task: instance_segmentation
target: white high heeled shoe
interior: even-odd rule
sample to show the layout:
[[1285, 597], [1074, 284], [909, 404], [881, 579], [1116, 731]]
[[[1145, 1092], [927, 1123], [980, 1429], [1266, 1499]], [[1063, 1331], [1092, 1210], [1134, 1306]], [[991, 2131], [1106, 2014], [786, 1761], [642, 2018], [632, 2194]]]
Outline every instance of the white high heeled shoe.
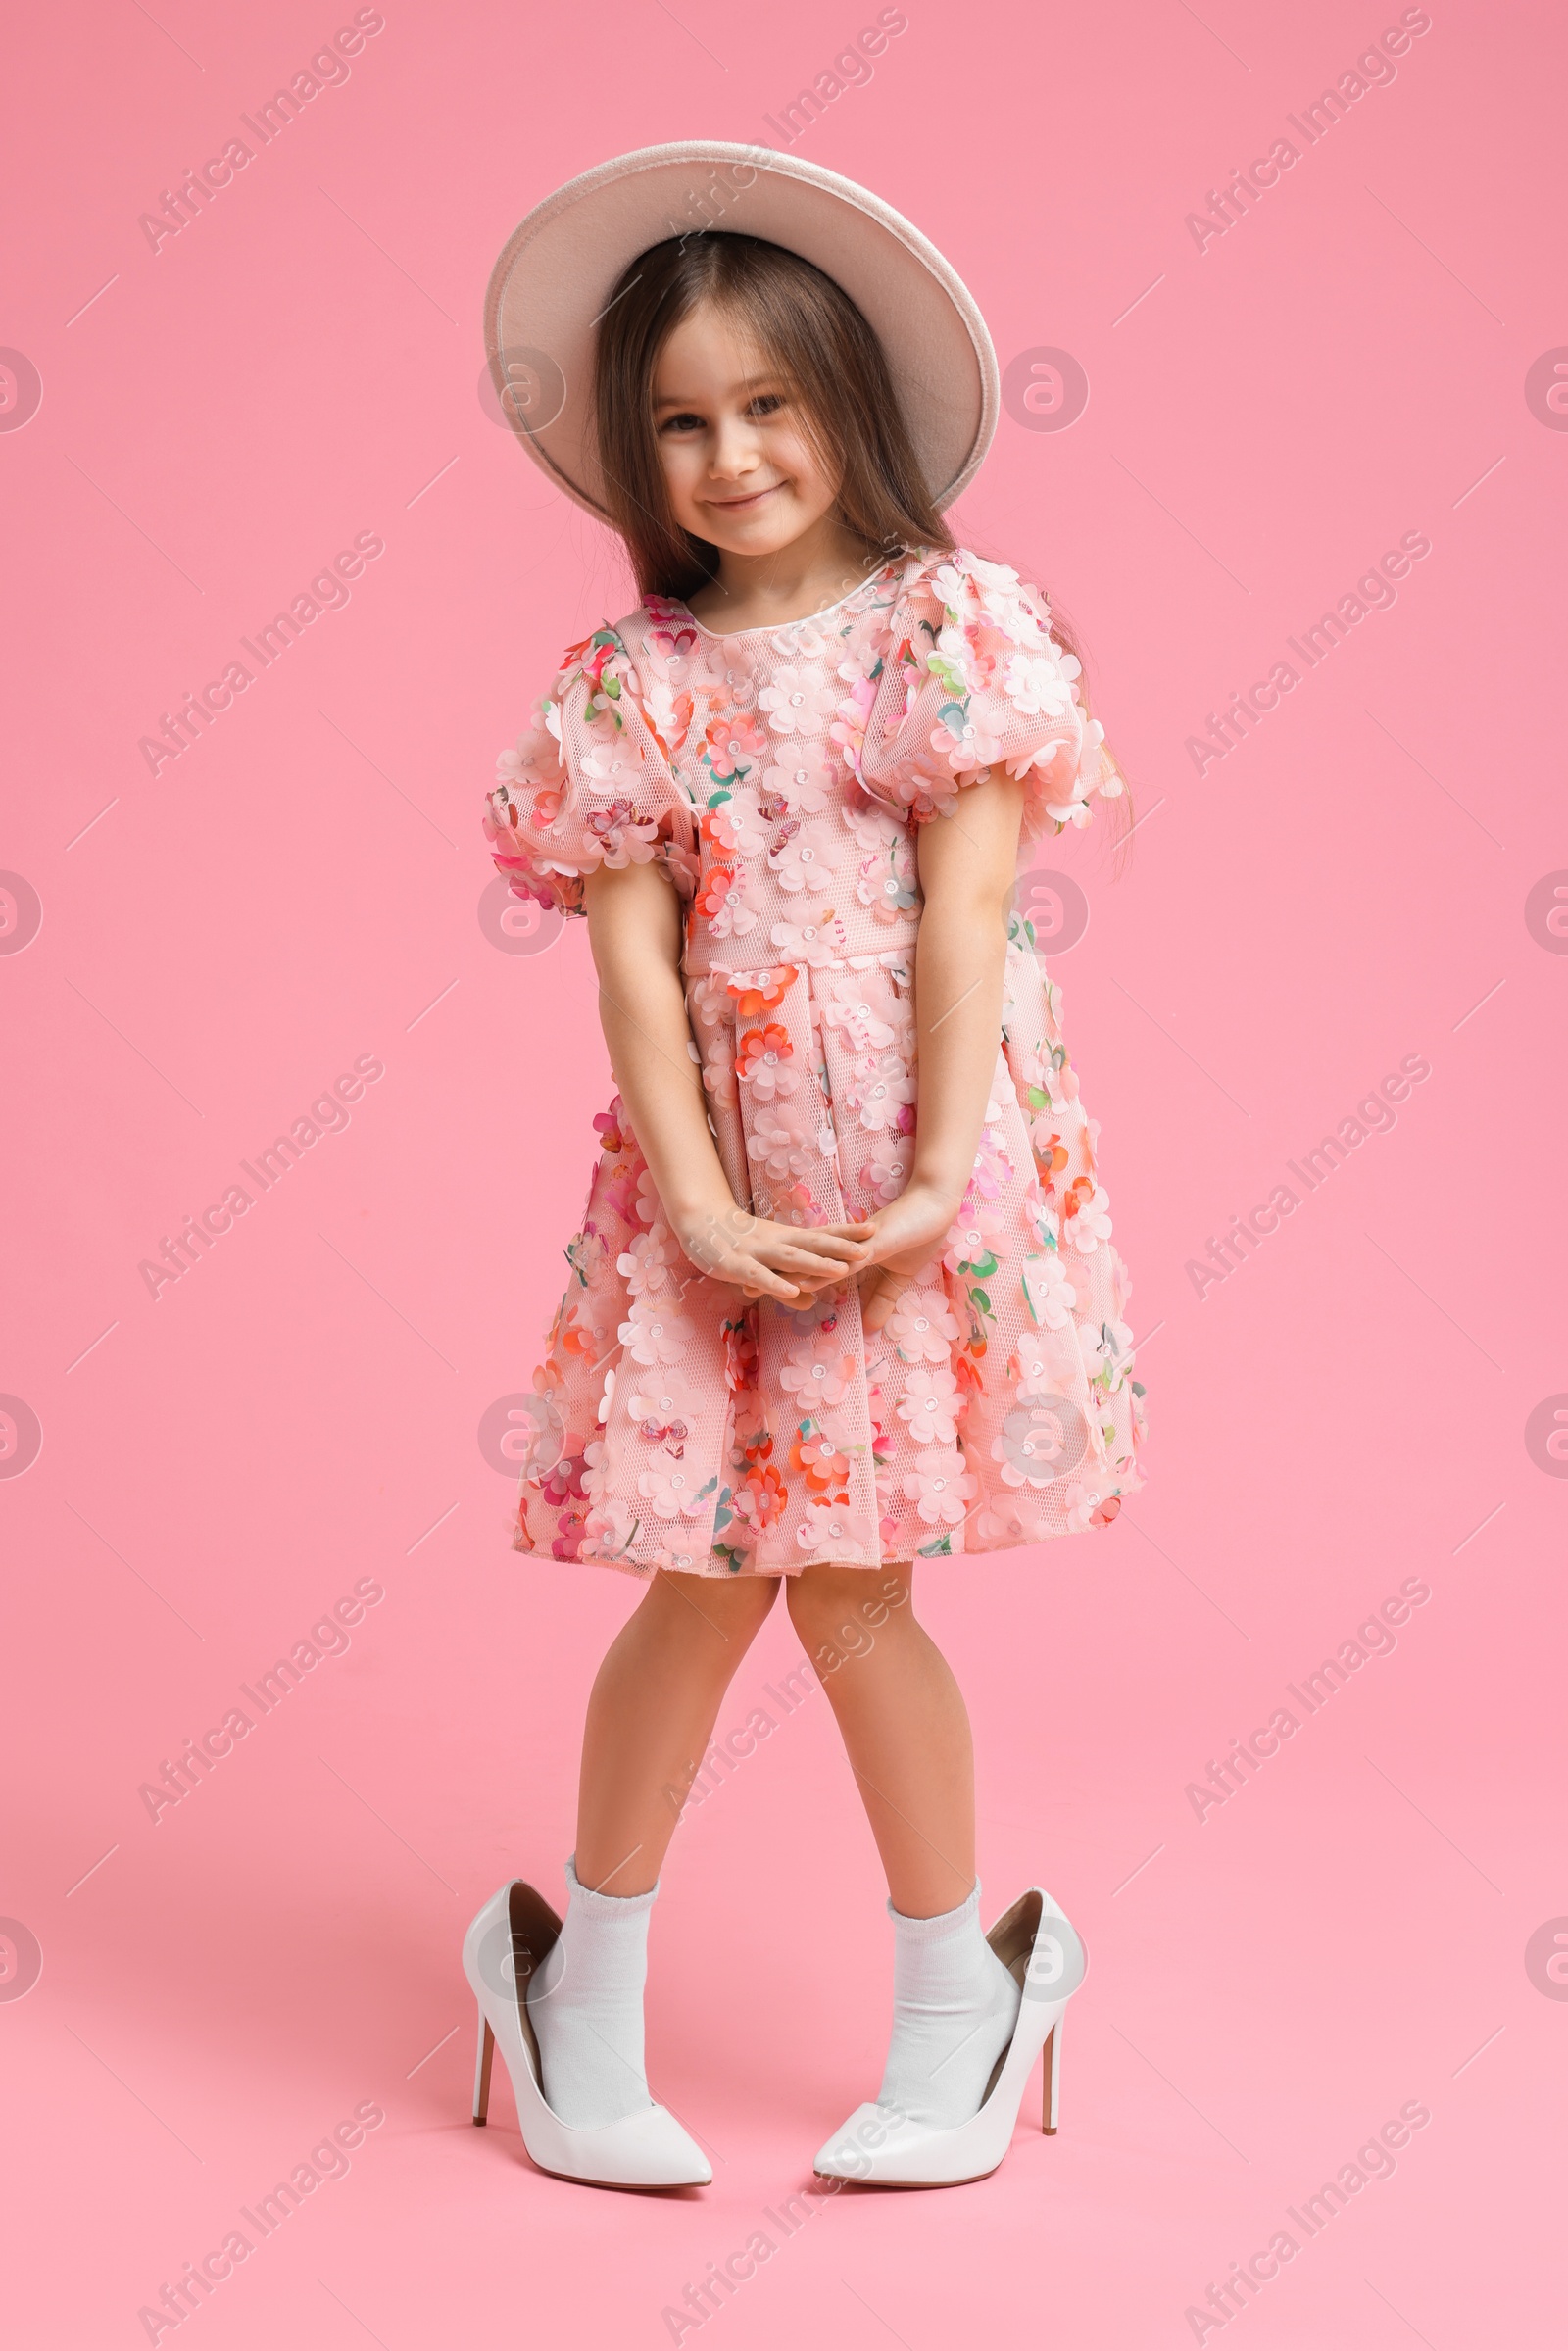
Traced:
[[667, 2110], [654, 2101], [612, 2124], [587, 2130], [564, 2124], [544, 2100], [539, 2048], [525, 1995], [528, 1979], [560, 1935], [563, 1922], [534, 1888], [520, 1880], [502, 1886], [471, 1922], [463, 1944], [463, 1967], [479, 2005], [479, 2035], [472, 2117], [475, 2126], [486, 2125], [494, 2052], [498, 2041], [512, 2082], [521, 2135], [529, 2157], [542, 2170], [583, 2183], [635, 2188], [659, 2188], [710, 2183], [712, 2172], [701, 2148]]
[[1088, 1962], [1080, 1937], [1050, 1895], [1036, 1887], [1023, 1893], [991, 1930], [986, 1940], [1020, 1985], [1020, 2008], [1011, 2039], [997, 2061], [978, 2112], [962, 2124], [948, 2131], [918, 2124], [873, 2102], [864, 2102], [817, 2154], [813, 2171], [823, 2177], [904, 2186], [964, 2183], [985, 2177], [1000, 2165], [1009, 2145], [1024, 2090], [1036, 2057], [1044, 2050], [1042, 2130], [1052, 2135], [1057, 2128], [1062, 2022], [1067, 2000], [1083, 1982]]

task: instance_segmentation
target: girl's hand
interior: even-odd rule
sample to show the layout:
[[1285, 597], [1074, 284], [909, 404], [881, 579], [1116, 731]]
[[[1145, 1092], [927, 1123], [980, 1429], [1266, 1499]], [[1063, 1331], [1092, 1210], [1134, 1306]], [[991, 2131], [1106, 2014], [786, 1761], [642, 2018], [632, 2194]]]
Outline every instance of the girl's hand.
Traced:
[[755, 1216], [729, 1201], [723, 1207], [687, 1215], [676, 1222], [677, 1239], [690, 1262], [701, 1272], [740, 1288], [746, 1297], [768, 1296], [789, 1303], [851, 1278], [871, 1262], [869, 1248], [873, 1227], [867, 1222], [798, 1228]]
[[934, 1261], [961, 1203], [932, 1186], [914, 1180], [891, 1204], [871, 1218], [870, 1270], [861, 1285], [863, 1328], [870, 1334], [885, 1325], [902, 1292]]

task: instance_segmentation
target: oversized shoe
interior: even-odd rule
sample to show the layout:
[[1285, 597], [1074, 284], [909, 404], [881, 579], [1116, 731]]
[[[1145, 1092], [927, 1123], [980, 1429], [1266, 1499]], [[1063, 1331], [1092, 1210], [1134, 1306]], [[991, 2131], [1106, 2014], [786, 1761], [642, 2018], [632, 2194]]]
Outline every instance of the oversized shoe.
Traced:
[[1011, 2040], [997, 2061], [977, 2114], [949, 2131], [915, 2123], [873, 2102], [864, 2102], [817, 2154], [813, 2170], [822, 2177], [904, 2186], [962, 2183], [983, 2178], [999, 2166], [1008, 2147], [1034, 2059], [1044, 2051], [1042, 2128], [1050, 2135], [1057, 2127], [1062, 2022], [1067, 2001], [1084, 1980], [1088, 1961], [1080, 1937], [1051, 1896], [1038, 1887], [1023, 1893], [989, 1932], [987, 1941], [1020, 1985], [1021, 2005]]
[[645, 2189], [710, 2183], [712, 2172], [700, 2147], [666, 2109], [654, 2102], [612, 2124], [592, 2129], [571, 2128], [556, 2115], [544, 2098], [539, 2047], [524, 1994], [529, 1977], [561, 1935], [562, 1920], [532, 1886], [516, 1880], [503, 1886], [470, 1923], [463, 1947], [463, 1968], [478, 2002], [479, 2032], [473, 2105], [473, 2124], [486, 2125], [494, 2055], [498, 2043], [511, 2080], [523, 2142], [532, 2162], [549, 2173], [583, 2183]]

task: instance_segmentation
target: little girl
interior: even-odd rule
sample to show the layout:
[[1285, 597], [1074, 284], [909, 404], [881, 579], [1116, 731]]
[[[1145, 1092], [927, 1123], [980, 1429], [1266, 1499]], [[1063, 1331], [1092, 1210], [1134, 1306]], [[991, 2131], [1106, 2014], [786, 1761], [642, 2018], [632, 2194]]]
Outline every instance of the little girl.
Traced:
[[[784, 239], [725, 231], [657, 241], [627, 258], [595, 323], [591, 403], [593, 478], [642, 592], [635, 611], [570, 649], [536, 722], [502, 759], [486, 831], [514, 893], [587, 919], [616, 1092], [543, 1367], [514, 1545], [530, 1556], [598, 1563], [637, 1576], [645, 1593], [604, 1659], [588, 1706], [565, 1921], [520, 1880], [503, 1887], [469, 1928], [464, 1960], [482, 2012], [475, 2121], [485, 2120], [494, 2037], [501, 2037], [530, 2155], [562, 2176], [638, 2187], [709, 2180], [703, 2152], [646, 2087], [642, 2005], [647, 1927], [676, 1810], [708, 1748], [724, 1691], [779, 1592], [829, 1695], [885, 1870], [896, 1937], [894, 2024], [880, 2089], [817, 2154], [819, 2174], [906, 2183], [975, 2179], [1002, 2161], [1034, 2058], [1046, 2047], [1045, 2128], [1053, 2129], [1061, 2012], [1084, 1968], [1080, 1941], [1051, 1897], [1031, 1887], [986, 1936], [978, 1921], [971, 1734], [960, 1690], [912, 1608], [913, 1562], [1007, 1548], [1108, 1524], [1138, 1482], [1139, 1414], [1123, 1273], [1053, 987], [1010, 910], [1020, 838], [1086, 821], [1093, 799], [1121, 791], [1038, 591], [954, 544], [918, 458], [886, 345], [841, 285]], [[848, 210], [877, 203], [831, 174], [793, 167]]]

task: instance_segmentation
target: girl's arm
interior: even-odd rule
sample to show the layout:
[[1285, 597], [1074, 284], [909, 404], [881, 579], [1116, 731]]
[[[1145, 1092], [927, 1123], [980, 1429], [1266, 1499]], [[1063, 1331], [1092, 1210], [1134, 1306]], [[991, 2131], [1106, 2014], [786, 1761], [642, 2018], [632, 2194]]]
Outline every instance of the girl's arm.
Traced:
[[869, 1225], [847, 1225], [801, 1230], [755, 1217], [734, 1201], [710, 1129], [700, 1069], [694, 1059], [681, 972], [681, 909], [668, 880], [652, 863], [592, 872], [584, 887], [591, 947], [599, 979], [601, 1019], [616, 1084], [675, 1238], [694, 1266], [745, 1291], [789, 1300], [867, 1265]]
[[953, 813], [923, 823], [917, 835], [918, 873], [925, 901], [916, 942], [914, 1002], [917, 1048], [917, 1123], [909, 1183], [896, 1200], [872, 1219], [874, 1271], [861, 1286], [865, 1328], [875, 1331], [886, 1322], [901, 1291], [931, 1261], [957, 1212], [973, 1171], [996, 1064], [1001, 1029], [1007, 920], [1024, 799], [1023, 783], [997, 771], [963, 791]]

